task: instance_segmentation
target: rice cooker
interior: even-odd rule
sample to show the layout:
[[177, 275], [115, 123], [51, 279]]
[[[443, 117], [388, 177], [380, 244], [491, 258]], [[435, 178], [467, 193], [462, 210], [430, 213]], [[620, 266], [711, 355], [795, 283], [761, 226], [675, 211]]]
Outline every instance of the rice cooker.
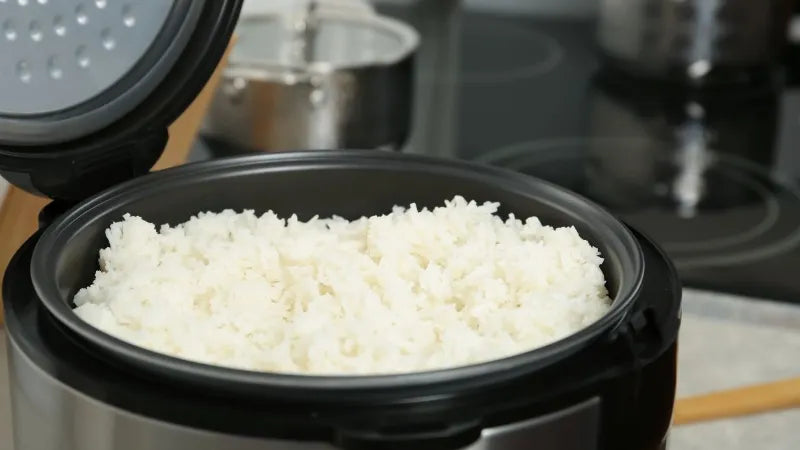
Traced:
[[[677, 337], [680, 320], [680, 286], [671, 263], [654, 243], [590, 201], [546, 182], [506, 170], [464, 162], [373, 151], [296, 152], [213, 160], [146, 175], [164, 148], [168, 126], [199, 92], [221, 57], [240, 9], [240, 0], [86, 1], [18, 1], [0, 3], [0, 173], [17, 186], [54, 199], [41, 213], [41, 229], [20, 248], [7, 269], [3, 291], [7, 329], [14, 440], [16, 450], [345, 449], [428, 449], [649, 450], [665, 448], [675, 394]], [[348, 218], [387, 212], [394, 204], [434, 205], [457, 194], [479, 201], [500, 201], [502, 214], [537, 215], [548, 225], [571, 225], [601, 251], [612, 307], [598, 321], [563, 339], [526, 353], [484, 363], [442, 370], [392, 375], [348, 376], [309, 376], [253, 372], [191, 362], [144, 350], [98, 331], [73, 315], [71, 300], [76, 291], [92, 281], [106, 228], [127, 212], [156, 223], [180, 223], [199, 211], [246, 208], [306, 218], [336, 214]]]

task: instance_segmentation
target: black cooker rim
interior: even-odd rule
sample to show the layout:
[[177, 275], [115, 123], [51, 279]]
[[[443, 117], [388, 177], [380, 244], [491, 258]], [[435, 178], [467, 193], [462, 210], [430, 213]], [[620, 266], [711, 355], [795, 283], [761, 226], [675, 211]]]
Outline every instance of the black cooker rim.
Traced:
[[[608, 338], [625, 325], [628, 314], [640, 291], [644, 275], [644, 258], [639, 242], [625, 225], [603, 208], [581, 196], [548, 182], [508, 170], [470, 162], [416, 155], [379, 152], [372, 150], [338, 150], [334, 151], [301, 151], [220, 159], [187, 165], [150, 174], [113, 187], [79, 204], [61, 216], [44, 230], [33, 251], [30, 273], [35, 292], [47, 311], [65, 328], [91, 346], [133, 367], [142, 368], [149, 373], [198, 385], [239, 392], [256, 392], [268, 396], [278, 394], [282, 397], [341, 399], [341, 394], [350, 393], [355, 397], [372, 392], [390, 392], [457, 384], [465, 389], [506, 381], [540, 369], [563, 359], [603, 337]], [[158, 191], [183, 183], [256, 170], [291, 168], [392, 168], [402, 164], [404, 169], [473, 176], [514, 191], [534, 190], [543, 195], [559, 209], [588, 215], [600, 230], [602, 236], [615, 242], [626, 254], [621, 256], [632, 276], [624, 278], [609, 312], [587, 327], [558, 341], [525, 353], [483, 363], [439, 370], [385, 375], [348, 376], [315, 376], [248, 371], [189, 361], [144, 349], [106, 334], [78, 318], [61, 295], [54, 279], [56, 255], [65, 248], [71, 235], [81, 228], [92, 215], [110, 204], [132, 198], [157, 195]]]

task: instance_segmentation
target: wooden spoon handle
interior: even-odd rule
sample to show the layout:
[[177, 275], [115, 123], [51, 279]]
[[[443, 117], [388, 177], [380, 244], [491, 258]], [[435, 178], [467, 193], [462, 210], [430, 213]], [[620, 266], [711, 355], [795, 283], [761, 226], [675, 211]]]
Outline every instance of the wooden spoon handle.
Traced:
[[726, 390], [680, 399], [676, 401], [673, 423], [679, 425], [768, 412], [800, 407], [800, 377], [790, 379]]

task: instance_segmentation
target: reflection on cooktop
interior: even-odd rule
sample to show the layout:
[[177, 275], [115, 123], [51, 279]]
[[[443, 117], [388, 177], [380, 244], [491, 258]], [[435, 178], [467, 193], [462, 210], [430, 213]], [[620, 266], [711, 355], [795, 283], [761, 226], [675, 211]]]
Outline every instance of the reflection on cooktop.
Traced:
[[483, 154], [478, 160], [512, 169], [548, 180], [576, 191], [607, 207], [628, 223], [653, 237], [669, 254], [679, 269], [750, 264], [800, 248], [800, 192], [793, 182], [779, 180], [761, 167], [739, 157], [722, 154], [706, 149], [673, 147], [669, 143], [641, 138], [576, 138], [569, 139], [534, 141], [510, 146]]

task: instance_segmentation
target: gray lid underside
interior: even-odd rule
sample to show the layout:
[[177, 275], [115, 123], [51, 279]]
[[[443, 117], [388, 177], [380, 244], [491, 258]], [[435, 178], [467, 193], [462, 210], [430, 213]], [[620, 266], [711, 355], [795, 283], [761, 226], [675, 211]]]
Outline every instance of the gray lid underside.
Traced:
[[0, 0], [0, 143], [20, 146], [53, 144], [86, 136], [116, 121], [139, 105], [165, 77], [187, 44], [206, 0]]

